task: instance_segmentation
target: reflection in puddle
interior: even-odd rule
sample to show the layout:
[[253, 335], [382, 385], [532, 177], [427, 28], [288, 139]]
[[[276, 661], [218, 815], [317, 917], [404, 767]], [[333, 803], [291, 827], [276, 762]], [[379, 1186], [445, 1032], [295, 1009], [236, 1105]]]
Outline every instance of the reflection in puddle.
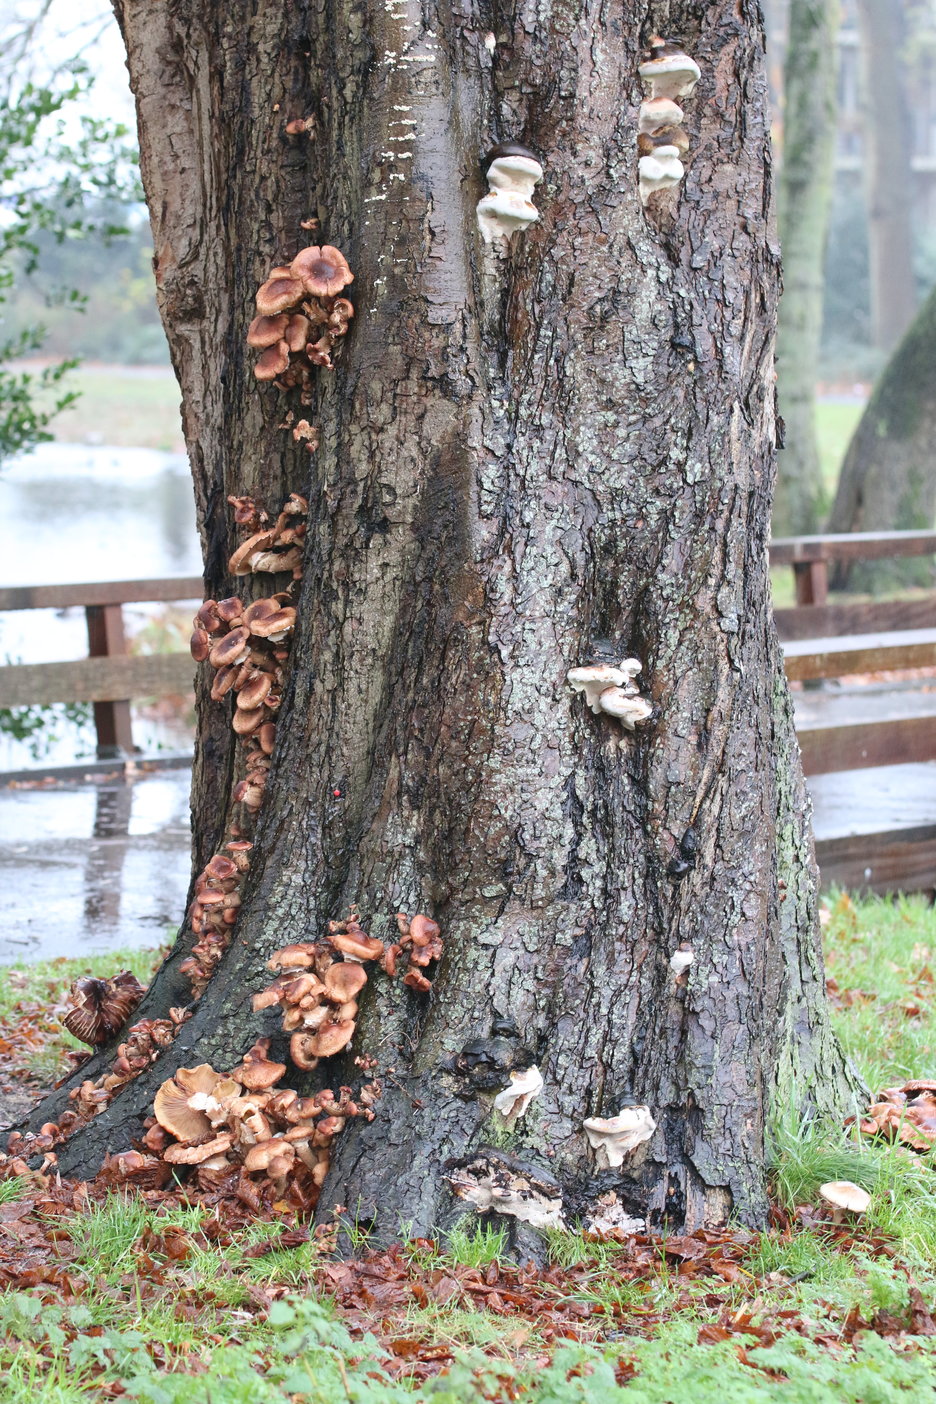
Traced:
[[189, 771], [178, 769], [131, 782], [108, 779], [99, 784], [64, 785], [42, 790], [0, 790], [0, 877], [5, 895], [5, 922], [0, 934], [0, 963], [101, 953], [115, 948], [157, 946], [173, 934], [182, 914], [190, 870]]

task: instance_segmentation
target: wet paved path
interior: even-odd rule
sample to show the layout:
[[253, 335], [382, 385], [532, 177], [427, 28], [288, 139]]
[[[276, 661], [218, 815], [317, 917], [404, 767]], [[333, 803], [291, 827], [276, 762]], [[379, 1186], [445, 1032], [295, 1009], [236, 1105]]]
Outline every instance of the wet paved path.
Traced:
[[[189, 876], [189, 770], [164, 770], [129, 782], [109, 775], [29, 789], [0, 787], [0, 872], [5, 914], [0, 930], [0, 965], [21, 960], [104, 953], [115, 948], [157, 946], [173, 934], [181, 918]], [[936, 763], [897, 766], [813, 777], [809, 783], [814, 798], [816, 838], [936, 823]]]
[[109, 776], [33, 789], [0, 787], [0, 885], [4, 894], [4, 919], [0, 929], [0, 964], [21, 960], [104, 953], [115, 948], [159, 946], [174, 932], [182, 915], [189, 875], [189, 770], [165, 770], [129, 782]]

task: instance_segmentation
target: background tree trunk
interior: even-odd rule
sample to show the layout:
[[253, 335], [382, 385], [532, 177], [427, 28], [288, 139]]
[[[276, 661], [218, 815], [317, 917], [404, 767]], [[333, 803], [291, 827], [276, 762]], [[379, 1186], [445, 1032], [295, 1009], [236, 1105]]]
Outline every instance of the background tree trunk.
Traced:
[[784, 445], [778, 461], [778, 479], [773, 521], [776, 534], [800, 534], [818, 531], [822, 509], [822, 484], [815, 420], [815, 394], [821, 338], [825, 249], [834, 180], [837, 48], [840, 0], [791, 0], [788, 44], [784, 69], [783, 157], [780, 181], [779, 217], [784, 289], [780, 304], [777, 343], [778, 399], [785, 426]]
[[861, 41], [864, 156], [868, 213], [870, 298], [873, 345], [889, 352], [902, 337], [913, 317], [917, 306], [913, 268], [912, 217], [911, 135], [901, 58], [905, 34], [902, 0], [857, 0]]
[[[571, 1208], [611, 1184], [655, 1222], [765, 1221], [764, 1127], [773, 1095], [836, 1107], [848, 1078], [826, 1017], [806, 798], [767, 592], [767, 540], [773, 473], [773, 332], [777, 283], [758, 9], [746, 0], [608, 12], [590, 1], [499, 7], [376, 4], [119, 2], [139, 120], [161, 300], [182, 392], [211, 592], [228, 592], [226, 492], [253, 492], [274, 509], [288, 488], [309, 494], [310, 526], [292, 670], [235, 943], [172, 1048], [59, 1153], [63, 1173], [87, 1173], [135, 1132], [157, 1085], [179, 1065], [232, 1066], [256, 1035], [277, 1030], [276, 1011], [250, 1012], [269, 954], [287, 941], [313, 937], [354, 902], [377, 935], [391, 931], [397, 908], [436, 916], [447, 944], [431, 998], [372, 977], [353, 1048], [390, 1067], [376, 1120], [344, 1131], [322, 1203], [349, 1205], [383, 1237], [445, 1225], [458, 1213], [441, 1166], [498, 1135], [490, 1097], [456, 1069], [464, 1045], [498, 1031], [517, 1062], [534, 1057], [547, 1084], [510, 1143], [560, 1178]], [[255, 383], [244, 338], [258, 282], [306, 241], [299, 220], [315, 213], [354, 267], [357, 315], [339, 369], [318, 379], [322, 446], [310, 463], [278, 427], [290, 399]], [[639, 47], [658, 26], [680, 36], [704, 74], [686, 113], [692, 154], [683, 186], [642, 210], [636, 184]], [[507, 138], [543, 152], [542, 220], [503, 254], [482, 247], [475, 225], [480, 153]], [[660, 718], [637, 736], [587, 711], [564, 677], [601, 640], [639, 655]], [[226, 705], [203, 701], [196, 791], [197, 867], [218, 840], [233, 766]], [[648, 1104], [660, 1129], [621, 1172], [597, 1172], [580, 1124], [629, 1100]], [[696, 868], [679, 884], [664, 871], [689, 823], [701, 832]], [[179, 1001], [176, 954], [146, 996], [150, 1012]], [[676, 986], [667, 961], [688, 940], [696, 953], [687, 986]], [[317, 1086], [359, 1079], [344, 1056], [311, 1075]], [[312, 141], [283, 132], [292, 117], [314, 118]]]
[[[936, 515], [936, 293], [934, 287], [879, 378], [847, 449], [829, 522], [829, 531], [840, 532], [868, 530], [931, 529]], [[919, 580], [932, 580], [928, 565], [906, 563], [865, 564], [860, 572], [850, 572], [850, 581], [861, 588]]]

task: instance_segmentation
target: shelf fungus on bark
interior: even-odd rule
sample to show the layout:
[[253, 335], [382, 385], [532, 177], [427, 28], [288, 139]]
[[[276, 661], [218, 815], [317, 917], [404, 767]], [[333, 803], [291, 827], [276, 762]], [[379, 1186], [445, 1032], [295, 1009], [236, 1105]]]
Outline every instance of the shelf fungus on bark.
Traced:
[[597, 1153], [596, 1158], [599, 1163], [611, 1168], [618, 1168], [623, 1162], [624, 1156], [653, 1135], [657, 1125], [647, 1106], [630, 1106], [622, 1108], [616, 1118], [589, 1118], [584, 1121], [583, 1126], [591, 1146]]
[[538, 1228], [562, 1226], [562, 1195], [560, 1185], [545, 1172], [505, 1152], [486, 1147], [466, 1160], [448, 1162], [445, 1167], [447, 1179], [455, 1195], [471, 1204], [481, 1213], [492, 1212], [510, 1216]]
[[509, 239], [516, 231], [524, 229], [539, 219], [539, 213], [532, 201], [535, 186], [543, 179], [543, 168], [534, 152], [519, 144], [508, 143], [494, 146], [486, 157], [486, 176], [490, 189], [481, 199], [476, 208], [478, 226], [485, 243], [493, 243], [502, 238]]
[[646, 206], [653, 193], [677, 186], [686, 172], [681, 160], [689, 148], [688, 137], [682, 129], [684, 114], [676, 99], [690, 97], [700, 76], [699, 66], [679, 46], [655, 36], [650, 41], [646, 55], [638, 70], [640, 77], [650, 90], [650, 95], [641, 106], [638, 121], [638, 185], [641, 201]]
[[688, 969], [694, 960], [694, 951], [688, 943], [681, 943], [677, 949], [671, 956], [669, 962], [669, 967], [676, 977], [678, 981]]
[[511, 1072], [509, 1085], [494, 1097], [494, 1109], [500, 1113], [504, 1120], [513, 1123], [524, 1117], [532, 1101], [542, 1091], [544, 1080], [538, 1068], [535, 1064], [526, 1069]]
[[681, 46], [654, 35], [649, 41], [647, 55], [641, 63], [638, 70], [640, 77], [650, 88], [651, 99], [666, 98], [672, 100], [691, 96], [700, 77], [700, 69], [694, 60], [684, 52]]
[[567, 680], [573, 690], [583, 692], [588, 706], [596, 715], [605, 714], [616, 717], [629, 731], [653, 717], [653, 704], [641, 695], [634, 679], [641, 670], [641, 662], [635, 658], [626, 658], [616, 665], [598, 664], [577, 667], [568, 671]]

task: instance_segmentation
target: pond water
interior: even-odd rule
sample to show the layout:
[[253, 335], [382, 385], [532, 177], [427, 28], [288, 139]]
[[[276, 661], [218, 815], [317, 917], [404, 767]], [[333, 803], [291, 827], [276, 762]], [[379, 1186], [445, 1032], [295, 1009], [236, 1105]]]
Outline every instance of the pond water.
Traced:
[[[49, 443], [4, 465], [0, 474], [0, 585], [30, 585], [200, 575], [201, 553], [195, 528], [192, 486], [185, 455], [148, 449]], [[68, 661], [88, 655], [85, 617], [83, 609], [0, 612], [0, 662]], [[94, 753], [93, 735], [58, 718], [52, 729], [58, 737], [38, 756], [35, 747], [0, 732], [0, 771], [71, 762]], [[190, 732], [184, 720], [174, 715], [134, 715], [135, 739], [146, 753], [183, 749], [190, 744]], [[129, 605], [124, 610], [127, 632], [136, 633], [166, 613], [165, 605]]]

